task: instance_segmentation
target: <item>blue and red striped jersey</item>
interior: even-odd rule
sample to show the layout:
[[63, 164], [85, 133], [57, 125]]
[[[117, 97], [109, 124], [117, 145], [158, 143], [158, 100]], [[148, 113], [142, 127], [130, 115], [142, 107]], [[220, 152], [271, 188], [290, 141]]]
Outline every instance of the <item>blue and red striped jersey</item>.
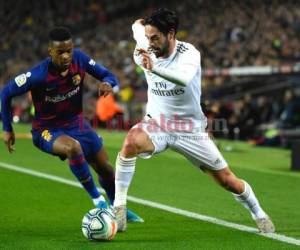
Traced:
[[109, 83], [114, 87], [119, 85], [117, 78], [106, 68], [96, 62], [78, 49], [74, 49], [73, 52], [72, 62], [69, 68], [68, 74], [64, 77], [59, 74], [55, 69], [50, 58], [45, 59], [26, 73], [21, 74], [6, 84], [1, 94], [1, 103], [3, 127], [3, 131], [12, 131], [11, 118], [12, 118], [11, 109], [11, 101], [12, 97], [23, 94], [28, 91], [31, 91], [33, 103], [35, 108], [35, 115], [33, 119], [33, 129], [55, 128], [71, 126], [78, 124], [81, 120], [82, 108], [82, 94], [84, 78], [86, 72], [100, 81]]

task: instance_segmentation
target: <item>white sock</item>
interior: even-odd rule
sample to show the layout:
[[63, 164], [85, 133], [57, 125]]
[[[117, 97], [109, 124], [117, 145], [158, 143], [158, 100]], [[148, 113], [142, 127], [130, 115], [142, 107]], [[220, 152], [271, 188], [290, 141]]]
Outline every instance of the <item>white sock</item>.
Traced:
[[92, 199], [95, 206], [97, 206], [97, 204], [101, 201], [107, 202], [106, 201], [103, 195], [100, 195], [98, 198]]
[[128, 189], [135, 171], [136, 156], [132, 158], [128, 158], [122, 157], [119, 153], [116, 160], [115, 186], [115, 195], [114, 206], [117, 206], [126, 205], [127, 201], [127, 195]]
[[243, 181], [245, 186], [244, 192], [240, 194], [235, 194], [233, 193], [235, 199], [239, 202], [248, 210], [249, 210], [253, 219], [257, 219], [266, 218], [267, 216], [266, 214], [261, 207], [251, 187], [247, 182]]

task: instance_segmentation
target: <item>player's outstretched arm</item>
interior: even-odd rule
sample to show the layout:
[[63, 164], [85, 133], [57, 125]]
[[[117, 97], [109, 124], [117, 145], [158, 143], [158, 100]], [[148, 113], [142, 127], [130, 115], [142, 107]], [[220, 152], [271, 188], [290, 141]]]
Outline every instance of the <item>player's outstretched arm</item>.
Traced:
[[3, 126], [3, 130], [7, 132], [11, 132], [13, 131], [11, 123], [12, 118], [12, 114], [11, 103], [13, 97], [16, 96], [21, 95], [27, 92], [29, 84], [27, 82], [27, 78], [26, 74], [22, 74], [18, 76], [15, 79], [8, 82], [3, 89], [1, 95], [1, 109]]
[[136, 48], [141, 48], [147, 50], [147, 49], [149, 45], [148, 41], [145, 35], [144, 19], [138, 19], [132, 24], [133, 37], [136, 42]]
[[141, 60], [142, 67], [143, 67], [153, 73], [175, 84], [182, 86], [187, 86], [196, 73], [198, 69], [199, 67], [200, 69], [200, 60], [199, 63], [195, 62], [184, 61], [180, 63], [180, 68], [176, 69], [177, 70], [165, 68], [154, 65], [152, 60], [149, 54], [146, 50], [142, 49], [137, 49], [137, 51], [142, 57], [142, 62]]
[[191, 80], [193, 78], [190, 76], [194, 76], [194, 74], [183, 70], [175, 70], [154, 66], [151, 71], [153, 73], [171, 82], [181, 86], [187, 86]]
[[104, 82], [110, 84], [112, 88], [118, 88], [119, 84], [119, 83], [116, 77], [113, 73], [103, 66], [99, 64], [95, 63], [95, 65], [91, 65], [87, 68], [87, 72], [101, 82], [104, 83]]
[[119, 88], [119, 82], [116, 76], [110, 71], [105, 67], [97, 63], [83, 52], [77, 49], [75, 52], [79, 59], [81, 61], [84, 63], [86, 71], [95, 78], [101, 82], [99, 86], [99, 91], [101, 91], [101, 93], [112, 92], [105, 84], [109, 84], [116, 92]]
[[98, 93], [99, 96], [103, 96], [106, 97], [108, 95], [113, 93], [113, 89], [111, 85], [110, 84], [106, 82], [103, 82], [99, 84]]
[[15, 135], [11, 124], [12, 116], [11, 104], [11, 100], [13, 96], [12, 85], [15, 83], [9, 82], [4, 88], [1, 94], [1, 111], [3, 126], [3, 140], [10, 154], [14, 151], [14, 150], [13, 146], [15, 142]]
[[[12, 120], [12, 113], [11, 102], [13, 97], [21, 95], [25, 93], [30, 90], [41, 82], [39, 78], [43, 77], [43, 73], [40, 67], [37, 67], [26, 73], [20, 75], [16, 77], [12, 80], [7, 83], [3, 89], [1, 93], [1, 114], [4, 134], [3, 135], [4, 142], [6, 145], [10, 153], [14, 151], [13, 146], [15, 142], [15, 136], [11, 122]], [[37, 71], [42, 72], [37, 75]]]

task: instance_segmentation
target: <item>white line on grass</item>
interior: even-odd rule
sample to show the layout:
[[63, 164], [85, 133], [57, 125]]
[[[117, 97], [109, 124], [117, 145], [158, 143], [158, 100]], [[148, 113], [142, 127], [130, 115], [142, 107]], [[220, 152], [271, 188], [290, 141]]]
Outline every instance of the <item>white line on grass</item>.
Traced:
[[[128, 200], [136, 203], [155, 208], [167, 211], [173, 213], [203, 221], [212, 223], [246, 232], [253, 233], [258, 235], [276, 240], [295, 245], [300, 245], [300, 240], [294, 238], [279, 234], [275, 233], [263, 234], [258, 232], [256, 228], [230, 222], [216, 218], [185, 210], [154, 202], [138, 198], [132, 196], [128, 196]], [[40, 172], [34, 170], [21, 167], [1, 162], [0, 161], [0, 167], [11, 170], [42, 178], [69, 185], [69, 186], [73, 186], [82, 188], [80, 183], [60, 177]]]
[[[234, 168], [250, 170], [251, 171], [259, 172], [269, 174], [279, 175], [284, 176], [291, 177], [300, 178], [300, 173], [294, 172], [284, 172], [281, 170], [276, 170], [261, 168], [255, 168], [244, 166], [239, 166], [233, 165], [232, 167]], [[19, 133], [15, 136], [24, 139], [31, 139], [32, 137], [33, 136], [29, 133]], [[179, 154], [168, 154], [168, 153], [164, 156], [171, 158], [184, 159], [184, 157]], [[1, 140], [1, 136], [0, 134], [0, 138]], [[106, 142], [106, 145], [108, 145], [108, 144]], [[113, 145], [109, 145], [111, 146]]]

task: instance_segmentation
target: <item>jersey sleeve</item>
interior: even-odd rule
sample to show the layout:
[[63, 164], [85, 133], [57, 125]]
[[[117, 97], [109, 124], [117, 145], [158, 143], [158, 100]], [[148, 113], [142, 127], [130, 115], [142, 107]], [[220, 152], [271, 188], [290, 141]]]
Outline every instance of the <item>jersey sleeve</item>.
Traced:
[[135, 23], [132, 25], [133, 37], [135, 39], [137, 47], [140, 48], [147, 50], [148, 46], [148, 41], [145, 35], [145, 29], [144, 25], [136, 23]]
[[135, 23], [132, 25], [133, 37], [136, 42], [136, 45], [133, 56], [134, 60], [134, 61], [137, 65], [141, 66], [142, 62], [142, 57], [138, 54], [137, 49], [142, 49], [147, 50], [149, 45], [148, 46], [148, 41], [145, 35], [145, 27], [141, 24]]
[[87, 72], [95, 78], [100, 81], [104, 82], [108, 82], [114, 89], [119, 88], [119, 82], [116, 76], [105, 67], [97, 63], [92, 59], [81, 51], [80, 50], [76, 50], [76, 52], [78, 55], [81, 61], [83, 61], [84, 66]]
[[38, 66], [38, 67], [34, 68], [26, 73], [21, 74], [17, 76], [6, 84], [1, 93], [1, 114], [3, 126], [3, 130], [10, 132], [13, 130], [11, 125], [12, 117], [11, 101], [13, 97], [21, 95], [36, 87], [40, 85], [44, 82], [45, 77], [45, 73], [42, 67]]
[[176, 68], [171, 68], [171, 69], [160, 67], [156, 65], [155, 64], [151, 72], [167, 80], [179, 85], [184, 86], [188, 85], [194, 77], [198, 71], [199, 70], [201, 70], [201, 62], [200, 53], [196, 48], [192, 47], [187, 51], [183, 52], [179, 52], [177, 53], [182, 53], [179, 60]]
[[179, 63], [181, 71], [180, 69], [179, 72], [183, 72], [182, 73], [187, 75], [187, 79], [186, 83], [188, 84], [194, 77], [199, 69], [201, 74], [201, 57], [200, 53], [196, 48], [192, 46], [189, 52], [188, 50], [187, 53], [182, 55], [182, 62]]

